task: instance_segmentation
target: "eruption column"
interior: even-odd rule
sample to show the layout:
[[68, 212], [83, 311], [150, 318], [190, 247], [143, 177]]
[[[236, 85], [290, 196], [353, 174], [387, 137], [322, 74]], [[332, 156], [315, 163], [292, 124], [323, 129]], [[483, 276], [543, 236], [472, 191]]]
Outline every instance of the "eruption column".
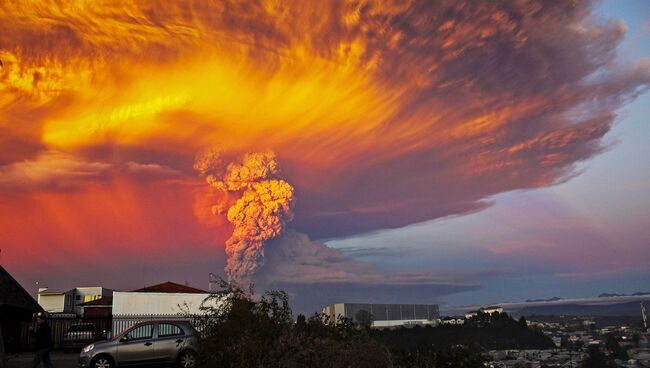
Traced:
[[[226, 242], [226, 252], [228, 259], [226, 270], [230, 280], [241, 281], [252, 276], [264, 262], [264, 242], [280, 235], [286, 222], [292, 219], [292, 205], [295, 198], [293, 187], [285, 181], [277, 178], [278, 166], [274, 153], [270, 152], [245, 154], [240, 162], [232, 162], [226, 166], [219, 149], [208, 149], [197, 156], [194, 167], [209, 185], [229, 193], [234, 192], [242, 195], [227, 209], [227, 218], [235, 227], [232, 235]], [[212, 210], [217, 213], [223, 213], [227, 203], [217, 203]]]

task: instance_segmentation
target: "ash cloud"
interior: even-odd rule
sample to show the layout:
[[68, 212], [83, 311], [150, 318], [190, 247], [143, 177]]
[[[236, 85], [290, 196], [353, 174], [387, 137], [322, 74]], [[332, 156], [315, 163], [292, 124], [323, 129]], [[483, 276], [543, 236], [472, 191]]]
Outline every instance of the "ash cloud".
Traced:
[[324, 306], [343, 300], [349, 302], [398, 303], [437, 303], [446, 295], [479, 289], [481, 281], [488, 277], [502, 275], [503, 271], [488, 270], [472, 271], [450, 270], [422, 271], [390, 271], [382, 270], [371, 264], [345, 257], [341, 251], [329, 247], [321, 242], [313, 241], [306, 235], [289, 229], [281, 236], [268, 242], [266, 246], [266, 262], [255, 275], [256, 288], [260, 289], [279, 288], [287, 291], [291, 294], [293, 307], [300, 313], [312, 313]]
[[[109, 171], [124, 170], [120, 162], [145, 162], [147, 166], [127, 165], [127, 170], [164, 177], [176, 170], [190, 179], [195, 152], [217, 142], [230, 157], [243, 152], [273, 151], [283, 166], [282, 180], [274, 177], [273, 160], [261, 161], [267, 173], [244, 179], [241, 162], [229, 170], [228, 161], [220, 162], [208, 183], [234, 197], [235, 192], [249, 193], [216, 209], [237, 205], [243, 213], [257, 206], [269, 190], [281, 189], [280, 203], [269, 230], [251, 230], [257, 239], [251, 248], [242, 233], [231, 240], [232, 260], [240, 256], [254, 261], [239, 271], [231, 264], [233, 274], [250, 274], [261, 264], [264, 242], [278, 236], [293, 211], [295, 219], [292, 226], [316, 239], [349, 235], [480, 210], [490, 205], [488, 198], [502, 192], [551, 186], [576, 174], [575, 165], [605, 150], [603, 140], [615, 122], [619, 108], [646, 91], [650, 82], [648, 59], [629, 65], [619, 62], [616, 51], [627, 30], [621, 21], [597, 18], [592, 1], [366, 1], [209, 2], [199, 1], [138, 2], [102, 1], [90, 4], [22, 2], [0, 3], [0, 160], [6, 182], [20, 183], [24, 161], [59, 149], [74, 153], [70, 182], [85, 183], [96, 171], [88, 163], [110, 163]], [[57, 187], [62, 180], [42, 180], [35, 190]], [[258, 216], [238, 218], [233, 211], [231, 222], [245, 224]], [[294, 189], [302, 198], [290, 212]], [[249, 232], [249, 225], [236, 225], [236, 231]], [[240, 177], [229, 183], [224, 176]]]
[[220, 202], [213, 206], [213, 214], [227, 214], [228, 221], [234, 225], [233, 233], [226, 243], [226, 252], [228, 259], [226, 271], [230, 280], [241, 282], [248, 281], [260, 266], [264, 264], [264, 243], [268, 240], [276, 237], [282, 233], [285, 223], [292, 218], [292, 206], [294, 199], [293, 187], [289, 183], [276, 178], [279, 170], [275, 155], [271, 152], [245, 154], [240, 160], [231, 162], [226, 166], [220, 150], [214, 148], [205, 150], [197, 156], [194, 167], [210, 186], [226, 193], [234, 193], [239, 195], [234, 203]]
[[39, 188], [47, 188], [57, 190], [70, 190], [81, 187], [90, 182], [99, 180], [107, 176], [112, 165], [105, 163], [83, 161], [72, 155], [56, 151], [46, 151], [41, 153], [33, 159], [13, 163], [0, 167], [0, 190], [31, 190]]

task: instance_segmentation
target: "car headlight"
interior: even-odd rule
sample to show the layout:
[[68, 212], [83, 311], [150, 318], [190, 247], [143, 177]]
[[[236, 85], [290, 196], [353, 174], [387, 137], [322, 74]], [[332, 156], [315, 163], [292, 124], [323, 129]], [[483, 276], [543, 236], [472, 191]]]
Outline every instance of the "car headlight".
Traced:
[[94, 348], [94, 344], [90, 344], [92, 345], [89, 345], [83, 348], [83, 352], [86, 353], [87, 353], [93, 350]]

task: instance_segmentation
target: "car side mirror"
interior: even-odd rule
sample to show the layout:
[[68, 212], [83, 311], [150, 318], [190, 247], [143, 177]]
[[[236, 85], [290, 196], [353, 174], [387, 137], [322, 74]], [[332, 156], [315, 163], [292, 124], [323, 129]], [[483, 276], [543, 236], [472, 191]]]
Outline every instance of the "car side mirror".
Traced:
[[128, 337], [127, 336], [123, 336], [120, 340], [120, 342], [126, 342], [128, 341]]

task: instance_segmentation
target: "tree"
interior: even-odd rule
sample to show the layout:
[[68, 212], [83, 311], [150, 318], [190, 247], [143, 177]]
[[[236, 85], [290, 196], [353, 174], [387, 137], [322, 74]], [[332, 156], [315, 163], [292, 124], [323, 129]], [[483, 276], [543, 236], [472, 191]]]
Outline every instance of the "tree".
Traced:
[[304, 329], [306, 325], [306, 318], [303, 314], [299, 314], [296, 320], [296, 328], [299, 329]]
[[367, 328], [371, 327], [373, 321], [373, 317], [371, 313], [365, 310], [361, 309], [355, 313], [355, 320], [359, 326]]
[[454, 346], [439, 350], [434, 349], [420, 350], [410, 353], [402, 352], [394, 354], [395, 358], [395, 367], [440, 368], [446, 367], [461, 368], [485, 368], [485, 360], [482, 355], [473, 350], [463, 346]]
[[588, 357], [584, 361], [582, 365], [583, 368], [613, 368], [616, 366], [612, 363], [607, 361], [606, 357], [600, 350], [598, 346], [589, 346], [588, 351]]
[[204, 303], [203, 309], [208, 315], [202, 327], [201, 352], [207, 368], [280, 368], [307, 367], [322, 368], [356, 367], [365, 368], [390, 366], [391, 359], [389, 351], [371, 336], [369, 330], [358, 328], [351, 320], [342, 318], [336, 321], [331, 321], [328, 316], [316, 314], [308, 319], [299, 317], [300, 323], [294, 323], [287, 293], [280, 291], [269, 291], [257, 299], [251, 290], [246, 292], [237, 285], [220, 280], [220, 290], [212, 294]]
[[621, 347], [617, 339], [613, 335], [609, 334], [606, 338], [606, 348], [611, 352], [610, 356], [615, 359], [628, 360], [629, 356], [626, 350]]
[[520, 326], [525, 329], [528, 328], [527, 322], [524, 316], [521, 316], [518, 321]]

